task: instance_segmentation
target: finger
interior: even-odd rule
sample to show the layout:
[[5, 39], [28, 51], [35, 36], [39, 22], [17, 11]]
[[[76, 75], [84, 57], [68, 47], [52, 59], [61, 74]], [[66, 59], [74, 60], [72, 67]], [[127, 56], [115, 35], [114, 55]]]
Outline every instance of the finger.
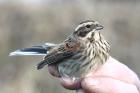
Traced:
[[82, 88], [87, 92], [92, 93], [138, 93], [138, 91], [135, 85], [134, 85], [127, 83], [123, 82], [119, 80], [114, 79], [105, 77], [93, 77], [95, 78], [91, 77], [87, 77], [89, 78], [85, 78], [81, 83]]
[[81, 82], [80, 84], [81, 80], [82, 79], [78, 79], [74, 80], [70, 78], [68, 78], [62, 77], [61, 79], [60, 77], [61, 84], [64, 88], [68, 89], [73, 90], [79, 89], [81, 86]]
[[78, 89], [77, 88], [76, 93], [88, 93], [86, 92], [82, 89]]
[[48, 70], [51, 75], [56, 77], [60, 77], [60, 75], [56, 66], [57, 65], [48, 65]]
[[133, 84], [137, 82], [139, 82], [139, 80], [135, 72], [134, 72], [129, 68], [125, 65], [116, 60], [111, 57], [110, 57], [108, 61], [102, 66], [97, 70], [94, 72], [93, 70], [91, 73], [92, 76], [106, 76], [114, 78], [119, 80]]

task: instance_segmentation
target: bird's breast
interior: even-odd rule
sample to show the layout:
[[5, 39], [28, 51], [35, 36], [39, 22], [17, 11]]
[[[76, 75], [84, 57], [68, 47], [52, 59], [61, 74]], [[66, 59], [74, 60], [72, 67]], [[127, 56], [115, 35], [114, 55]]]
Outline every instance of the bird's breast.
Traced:
[[[73, 56], [69, 58], [64, 60], [58, 64], [58, 69], [60, 73], [61, 76], [72, 77], [82, 77], [88, 74], [91, 70], [94, 71], [98, 69], [99, 67], [100, 66], [104, 64], [107, 60], [109, 56], [109, 52], [107, 51], [110, 49], [108, 49], [106, 41], [100, 42], [102, 41], [97, 41], [99, 42], [95, 42], [93, 43], [89, 42], [83, 45], [84, 46], [80, 49], [79, 50], [81, 51], [79, 51], [73, 55]], [[105, 45], [103, 44], [106, 43]]]

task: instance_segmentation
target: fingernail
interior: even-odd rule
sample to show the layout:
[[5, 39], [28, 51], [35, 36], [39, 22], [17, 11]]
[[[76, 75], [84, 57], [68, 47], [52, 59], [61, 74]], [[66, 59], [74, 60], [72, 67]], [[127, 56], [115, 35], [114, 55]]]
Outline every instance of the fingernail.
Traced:
[[99, 85], [100, 81], [99, 83], [99, 80], [91, 78], [86, 78], [85, 81], [86, 85], [96, 86]]
[[86, 93], [83, 89], [79, 89], [75, 91], [77, 92], [75, 93]]
[[67, 82], [70, 83], [68, 82], [73, 82], [73, 80], [69, 78], [63, 77], [61, 77], [61, 81]]

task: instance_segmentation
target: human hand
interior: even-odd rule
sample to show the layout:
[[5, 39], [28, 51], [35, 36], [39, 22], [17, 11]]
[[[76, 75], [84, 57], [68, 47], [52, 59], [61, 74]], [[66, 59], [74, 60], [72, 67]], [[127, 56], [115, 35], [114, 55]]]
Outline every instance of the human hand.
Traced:
[[[111, 57], [110, 57], [108, 61], [100, 68], [95, 72], [91, 72], [85, 77], [80, 80], [76, 81], [74, 81], [68, 78], [65, 78], [61, 77], [60, 79], [62, 86], [64, 86], [66, 89], [77, 90], [77, 93], [138, 93], [140, 92], [139, 90], [140, 86], [140, 82], [136, 74], [126, 66], [123, 64], [119, 62]], [[54, 76], [59, 77], [59, 74], [55, 66], [54, 65], [50, 65], [49, 68], [50, 73]]]

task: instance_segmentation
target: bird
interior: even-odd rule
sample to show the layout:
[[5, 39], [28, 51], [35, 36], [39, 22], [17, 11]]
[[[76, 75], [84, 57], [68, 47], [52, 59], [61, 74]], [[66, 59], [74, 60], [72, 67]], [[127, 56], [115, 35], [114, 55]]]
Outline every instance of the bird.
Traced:
[[104, 27], [97, 21], [89, 20], [85, 20], [87, 21], [82, 21], [68, 37], [63, 41], [59, 44], [50, 43], [46, 43], [42, 45], [30, 47], [31, 48], [26, 48], [20, 49], [10, 53], [10, 56], [14, 56], [31, 55], [44, 55], [44, 57], [42, 61], [37, 64], [37, 69], [39, 70], [43, 68], [44, 66], [53, 64], [56, 65], [57, 68], [60, 75], [61, 76], [63, 77], [78, 78], [86, 76], [90, 71], [96, 71], [101, 66], [105, 63], [106, 63], [110, 56], [110, 46], [109, 44], [101, 33], [101, 31]]

